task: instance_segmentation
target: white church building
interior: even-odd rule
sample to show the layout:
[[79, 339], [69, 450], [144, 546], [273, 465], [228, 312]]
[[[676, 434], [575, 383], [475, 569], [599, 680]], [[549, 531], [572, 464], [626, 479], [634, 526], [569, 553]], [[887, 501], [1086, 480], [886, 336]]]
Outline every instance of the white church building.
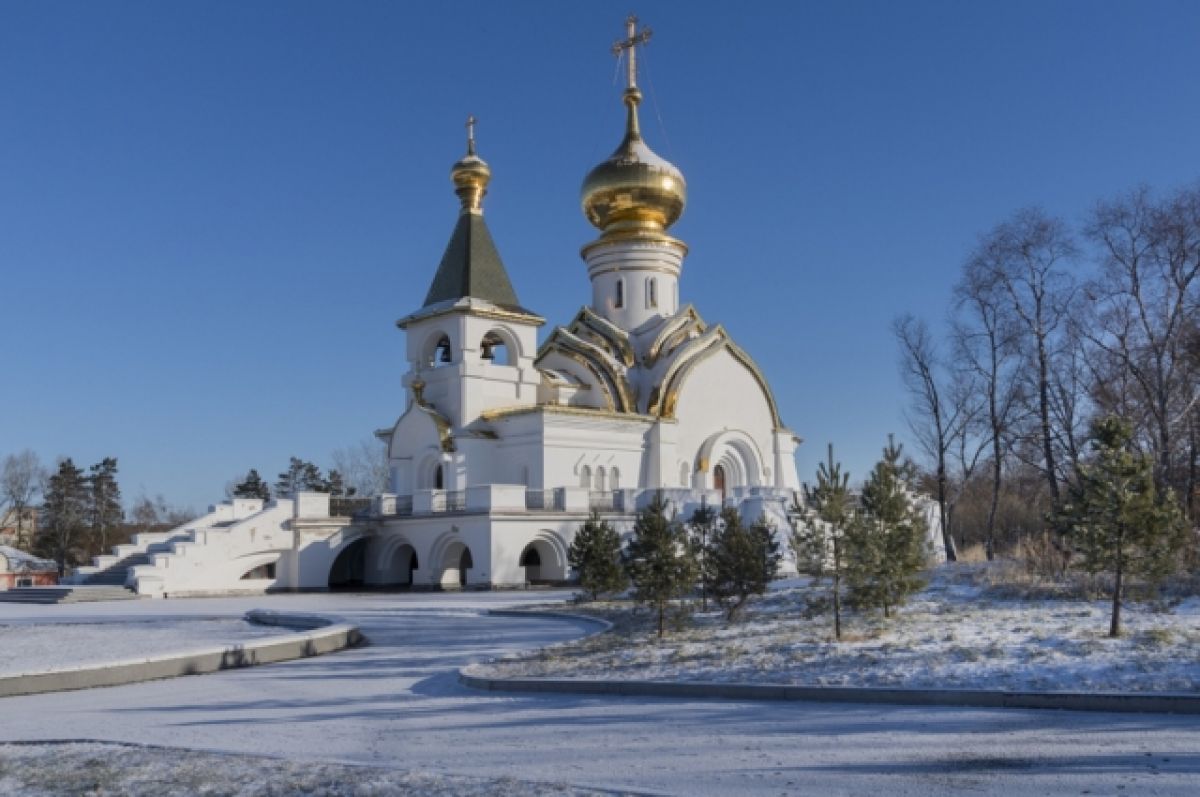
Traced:
[[213, 508], [209, 514], [168, 534], [142, 536], [80, 572], [80, 580], [121, 580], [147, 595], [177, 595], [348, 587], [509, 588], [571, 580], [566, 553], [576, 531], [593, 510], [628, 531], [637, 510], [660, 491], [683, 519], [702, 503], [734, 505], [751, 521], [766, 513], [786, 541], [789, 506], [800, 487], [793, 454], [800, 441], [784, 423], [763, 372], [720, 324], [709, 325], [681, 290], [687, 246], [669, 233], [688, 201], [684, 174], [649, 148], [640, 133], [633, 28], [631, 23], [623, 138], [613, 155], [588, 172], [582, 187], [582, 210], [599, 235], [581, 250], [591, 288], [589, 301], [537, 345], [544, 317], [522, 305], [484, 220], [491, 169], [476, 153], [472, 127], [465, 156], [451, 167], [451, 177], [460, 205], [457, 221], [422, 306], [397, 321], [406, 339], [405, 394], [396, 422], [376, 434], [387, 445], [391, 492], [373, 497], [368, 511], [344, 512], [324, 494], [309, 493], [268, 503], [239, 499]]

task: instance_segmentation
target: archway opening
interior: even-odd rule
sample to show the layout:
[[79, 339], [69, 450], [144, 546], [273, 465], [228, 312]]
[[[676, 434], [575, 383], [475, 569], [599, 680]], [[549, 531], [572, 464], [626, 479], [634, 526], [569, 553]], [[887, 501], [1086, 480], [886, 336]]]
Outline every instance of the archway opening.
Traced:
[[548, 539], [538, 537], [523, 549], [519, 559], [519, 566], [524, 569], [525, 583], [533, 585], [551, 585], [565, 583], [568, 577], [567, 566], [564, 553]]
[[726, 485], [727, 479], [725, 469], [723, 465], [719, 464], [714, 468], [713, 476], [714, 484], [714, 488], [719, 492], [722, 503], [724, 503], [726, 496]]
[[354, 590], [363, 588], [365, 569], [365, 558], [367, 543], [366, 539], [362, 538], [351, 543], [342, 550], [336, 558], [330, 570], [327, 587], [331, 590]]
[[417, 554], [412, 545], [404, 543], [395, 550], [387, 564], [387, 572], [386, 585], [394, 587], [411, 587], [415, 579], [415, 572], [419, 566]]
[[474, 566], [473, 557], [469, 548], [463, 542], [455, 541], [447, 546], [442, 556], [440, 586], [444, 589], [460, 589], [468, 585], [469, 578], [469, 572]]
[[438, 464], [434, 470], [433, 483], [434, 489], [440, 490], [444, 490], [444, 472], [443, 465]]
[[541, 572], [542, 560], [536, 546], [531, 544], [524, 551], [521, 556], [519, 563], [521, 567], [525, 569], [525, 579], [527, 583], [538, 583], [541, 579]]

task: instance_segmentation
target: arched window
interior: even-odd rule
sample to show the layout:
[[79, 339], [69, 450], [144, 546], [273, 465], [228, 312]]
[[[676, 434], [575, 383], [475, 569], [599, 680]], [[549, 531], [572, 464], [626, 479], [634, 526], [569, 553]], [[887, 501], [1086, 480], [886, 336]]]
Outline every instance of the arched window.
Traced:
[[647, 278], [646, 293], [646, 306], [649, 308], [655, 308], [658, 306], [657, 291], [657, 281], [655, 277]]
[[609, 478], [610, 484], [610, 489], [615, 490], [613, 491], [620, 489], [619, 478], [620, 480], [620, 473], [618, 468], [613, 467], [610, 472]]
[[726, 472], [724, 466], [719, 464], [714, 468], [713, 475], [714, 487], [720, 494], [723, 503], [726, 496]]
[[592, 475], [590, 467], [585, 464], [580, 470], [580, 486], [586, 488], [591, 488], [591, 481]]
[[490, 332], [485, 335], [480, 344], [481, 354], [481, 359], [496, 365], [512, 365], [509, 349], [502, 337], [494, 332]]
[[442, 464], [438, 464], [434, 471], [434, 489], [440, 490], [444, 489], [444, 472]]
[[616, 283], [614, 308], [623, 308], [625, 297], [624, 295], [625, 291], [624, 279], [618, 279]]
[[595, 481], [595, 490], [601, 492], [605, 491], [607, 489], [606, 484], [606, 473], [604, 467], [600, 467], [596, 470]]

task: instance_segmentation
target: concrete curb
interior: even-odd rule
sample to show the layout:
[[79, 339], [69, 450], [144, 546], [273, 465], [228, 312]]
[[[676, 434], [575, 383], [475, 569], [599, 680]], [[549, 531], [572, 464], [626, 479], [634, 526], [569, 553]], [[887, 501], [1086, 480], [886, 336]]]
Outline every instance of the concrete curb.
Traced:
[[248, 622], [303, 630], [297, 633], [265, 638], [244, 644], [209, 648], [152, 659], [132, 660], [94, 666], [0, 677], [0, 698], [5, 697], [119, 685], [286, 661], [331, 653], [361, 644], [365, 639], [358, 627], [344, 621], [313, 616], [255, 610], [244, 616]]
[[[922, 706], [1039, 709], [1132, 713], [1200, 714], [1200, 694], [1187, 693], [1031, 692], [992, 690], [915, 689], [879, 687], [819, 687], [795, 685], [741, 683], [517, 677], [513, 678], [493, 678], [475, 673], [479, 665], [473, 664], [459, 669], [459, 681], [466, 686], [484, 691], [560, 694], [580, 694], [732, 700], [828, 702]], [[586, 616], [544, 611], [494, 610], [487, 613], [502, 616], [535, 616], [586, 621], [603, 625], [595, 634], [612, 629], [612, 623]]]

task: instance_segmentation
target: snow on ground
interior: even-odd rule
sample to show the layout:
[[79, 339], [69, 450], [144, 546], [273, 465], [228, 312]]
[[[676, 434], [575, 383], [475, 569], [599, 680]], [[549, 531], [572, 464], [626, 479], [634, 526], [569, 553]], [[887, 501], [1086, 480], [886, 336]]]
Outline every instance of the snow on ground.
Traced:
[[140, 621], [63, 622], [40, 624], [22, 623], [4, 624], [0, 619], [0, 676], [5, 676], [160, 657], [215, 647], [243, 644], [255, 639], [296, 632], [288, 628], [259, 625], [232, 618], [156, 618]]
[[527, 782], [508, 778], [467, 778], [424, 772], [196, 752], [149, 747], [95, 743], [64, 743], [60, 744], [0, 745], [0, 794], [19, 794], [34, 797], [66, 795], [161, 797], [203, 795], [218, 796], [310, 795], [324, 797], [368, 797], [388, 795], [445, 795], [453, 797], [473, 797], [485, 795], [592, 795], [605, 793], [560, 784]]
[[718, 611], [697, 615], [691, 625], [658, 641], [645, 610], [632, 617], [628, 608], [614, 603], [584, 609], [617, 623], [614, 632], [497, 662], [484, 670], [493, 675], [779, 683], [811, 685], [1075, 691], [1200, 692], [1200, 599], [1192, 598], [1172, 608], [1131, 605], [1124, 609], [1124, 635], [1116, 640], [1107, 637], [1110, 604], [1106, 601], [1013, 599], [984, 586], [980, 568], [957, 566], [936, 570], [928, 587], [889, 620], [878, 614], [845, 613], [842, 643], [832, 641], [832, 612], [821, 604], [825, 592], [790, 582], [750, 605], [742, 622], [729, 625]]
[[[1200, 772], [1200, 717], [989, 709], [495, 693], [472, 690], [457, 682], [458, 666], [579, 637], [593, 630], [593, 625], [536, 617], [484, 617], [478, 609], [549, 600], [550, 594], [530, 592], [423, 595], [302, 595], [228, 599], [190, 599], [15, 608], [0, 605], [0, 618], [95, 618], [235, 615], [256, 607], [341, 616], [361, 627], [371, 644], [333, 654], [260, 667], [114, 687], [0, 699], [0, 742], [74, 739], [161, 745], [199, 751], [282, 758], [307, 768], [320, 764], [364, 766], [435, 776], [425, 794], [454, 793], [463, 782], [565, 783], [576, 789], [613, 789], [692, 796], [801, 794], [909, 797], [964, 793], [1010, 797], [1143, 794], [1194, 797]], [[269, 768], [259, 780], [246, 773], [246, 792], [270, 793]], [[182, 770], [165, 770], [158, 794], [186, 776]], [[206, 767], [207, 777], [221, 779], [218, 768]]]

